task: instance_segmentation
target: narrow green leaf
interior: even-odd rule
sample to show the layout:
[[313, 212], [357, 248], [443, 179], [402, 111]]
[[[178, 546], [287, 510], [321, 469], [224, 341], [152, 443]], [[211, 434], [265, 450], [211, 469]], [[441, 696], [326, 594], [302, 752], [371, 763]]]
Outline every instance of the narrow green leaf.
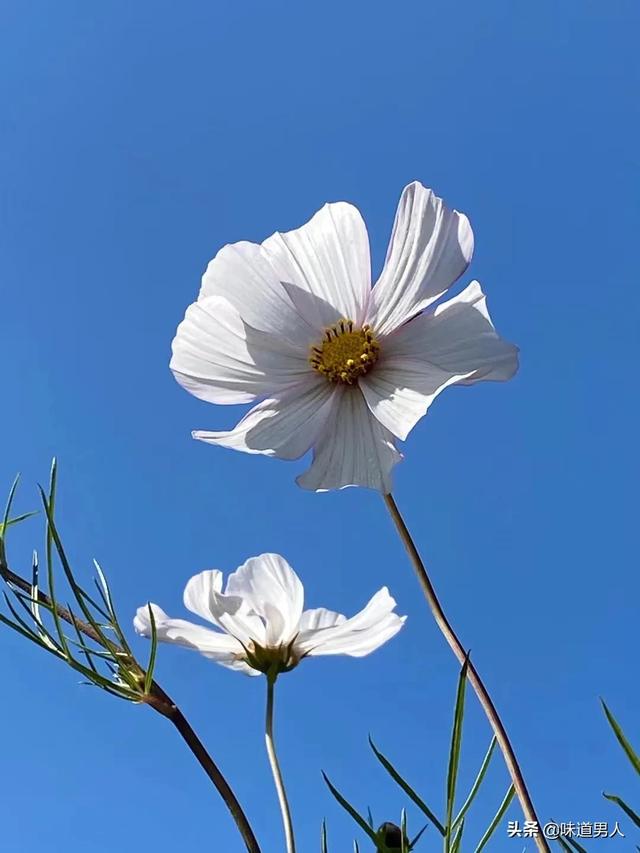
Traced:
[[603, 796], [607, 799], [617, 804], [636, 825], [640, 827], [640, 816], [619, 797], [615, 795], [608, 794], [603, 792]]
[[328, 853], [328, 842], [327, 833], [326, 820], [323, 819], [322, 823], [321, 832], [321, 853]]
[[[51, 611], [53, 618], [59, 642], [67, 654], [69, 653], [64, 632], [60, 618], [57, 611], [57, 603], [55, 589], [54, 569], [52, 551], [52, 545], [53, 539], [47, 513], [46, 528], [46, 541], [45, 550], [47, 570], [48, 595], [52, 603]], [[53, 516], [55, 506], [57, 483], [57, 467], [56, 458], [54, 457], [51, 465], [48, 498], [48, 504], [50, 508], [51, 515]]]
[[370, 807], [367, 807], [367, 817], [369, 825], [373, 830], [374, 828], [374, 823], [372, 813]]
[[618, 722], [610, 711], [605, 702], [601, 699], [601, 703], [608, 721], [617, 739], [635, 770], [640, 775], [640, 759], [630, 744]]
[[149, 602], [148, 606], [151, 628], [151, 646], [150, 655], [144, 681], [144, 693], [148, 694], [151, 688], [155, 666], [158, 642], [156, 623], [151, 605]]
[[[105, 575], [96, 559], [92, 560], [100, 580], [100, 586], [104, 591], [103, 597], [106, 602], [109, 614], [108, 618], [124, 650], [133, 658], [133, 655], [125, 635], [119, 623], [113, 601], [112, 595]], [[87, 596], [88, 599], [95, 608], [99, 610], [101, 609], [91, 598]]]
[[20, 478], [20, 474], [17, 474], [13, 482], [9, 492], [2, 521], [2, 531], [5, 532], [9, 525], [9, 518], [13, 502]]
[[80, 631], [73, 611], [69, 608], [70, 617], [77, 636], [77, 642], [75, 645], [79, 646], [91, 670], [97, 674], [98, 672], [97, 668], [93, 662], [92, 657], [93, 650], [87, 646]]
[[376, 757], [385, 769], [394, 780], [410, 798], [415, 804], [428, 818], [438, 830], [443, 837], [445, 834], [445, 828], [434, 813], [404, 779], [398, 772], [388, 759], [378, 749], [369, 735], [369, 743]]
[[360, 853], [359, 848], [358, 842], [355, 840], [354, 839], [353, 845], [354, 853]]
[[13, 622], [1, 613], [0, 614], [0, 623], [5, 625], [47, 651], [51, 650], [42, 642], [38, 636], [29, 630], [20, 626], [20, 625]]
[[[55, 509], [57, 488], [57, 459], [53, 457], [50, 470], [49, 487], [47, 498], [51, 516], [53, 517], [55, 513]], [[52, 549], [53, 539], [47, 513], [46, 536], [46, 557], [49, 577], [52, 571]]]
[[401, 853], [408, 853], [407, 846], [407, 819], [406, 810], [403, 808], [401, 812]]
[[494, 735], [491, 741], [482, 763], [480, 769], [467, 798], [453, 822], [453, 830], [455, 830], [469, 809], [481, 785], [490, 763], [497, 741]]
[[425, 824], [422, 828], [410, 842], [410, 849], [413, 850], [413, 849], [428, 826], [428, 824]]
[[462, 838], [464, 829], [464, 818], [459, 824], [456, 830], [452, 846], [452, 853], [459, 853]]
[[513, 785], [511, 785], [506, 794], [494, 818], [483, 836], [476, 849], [475, 853], [479, 853], [487, 844], [511, 802], [515, 794], [515, 789]]
[[[99, 637], [105, 648], [109, 648], [113, 645], [104, 634], [100, 626], [85, 601], [86, 596], [80, 588], [76, 581], [58, 532], [50, 505], [44, 491], [39, 487], [40, 494], [47, 517], [48, 527], [65, 575], [77, 602], [85, 617]], [[54, 572], [50, 571], [50, 581], [53, 577]]]
[[[51, 634], [42, 623], [34, 618], [31, 604], [32, 600], [30, 597], [19, 591], [13, 589], [14, 599], [23, 609], [35, 625], [35, 629], [28, 625], [29, 629], [36, 633], [42, 642], [56, 652], [62, 652], [63, 650], [55, 641]], [[17, 617], [16, 612], [7, 599], [7, 603], [15, 617]]]
[[571, 836], [567, 836], [566, 841], [569, 850], [574, 851], [578, 851], [578, 853], [587, 853], [586, 849], [572, 838]]
[[[12, 604], [8, 596], [5, 591], [3, 594], [7, 605], [17, 623], [22, 627], [24, 633], [31, 639], [39, 645], [43, 646], [58, 656], [64, 657], [62, 651], [58, 649], [53, 641], [51, 645], [45, 642], [43, 638], [38, 632], [34, 631], [31, 627], [18, 613]], [[20, 597], [16, 596], [16, 601], [25, 609], [29, 616], [31, 616], [30, 609], [25, 604]]]
[[4, 535], [5, 531], [12, 526], [28, 519], [38, 514], [37, 510], [31, 512], [27, 512], [9, 519], [5, 523], [4, 521], [0, 523], [0, 536]]
[[345, 798], [340, 793], [332, 784], [324, 772], [322, 774], [324, 780], [334, 797], [343, 808], [353, 819], [374, 843], [377, 845], [377, 838], [376, 834], [368, 824], [367, 822]]
[[449, 760], [447, 774], [446, 801], [445, 844], [445, 851], [450, 851], [453, 831], [453, 814], [462, 739], [467, 672], [468, 668], [468, 655], [462, 666], [458, 682], [454, 711]]

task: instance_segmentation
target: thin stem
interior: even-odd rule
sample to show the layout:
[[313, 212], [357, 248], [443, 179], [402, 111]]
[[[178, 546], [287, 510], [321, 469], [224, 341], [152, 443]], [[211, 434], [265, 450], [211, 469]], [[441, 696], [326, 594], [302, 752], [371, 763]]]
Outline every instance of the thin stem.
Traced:
[[[467, 653], [445, 614], [420, 556], [392, 495], [384, 494], [384, 500], [403, 544], [407, 551], [419, 583], [438, 627], [461, 665], [467, 660]], [[526, 819], [540, 825], [520, 767], [504, 726], [490, 696], [473, 663], [469, 660], [467, 674], [468, 678], [488, 719], [502, 753]], [[538, 850], [550, 853], [550, 847], [540, 833], [534, 837]]]
[[295, 842], [290, 809], [279, 763], [276, 752], [273, 733], [274, 688], [276, 677], [267, 673], [267, 698], [265, 732], [266, 747], [279, 802], [282, 817], [287, 853], [295, 853]]
[[[261, 853], [259, 845], [247, 818], [230, 786], [179, 708], [157, 682], [152, 681], [145, 703], [171, 721], [221, 796], [233, 818], [244, 841], [248, 853]], [[72, 625], [83, 634], [100, 645], [105, 645], [97, 631], [88, 623], [74, 617], [68, 609], [52, 602], [49, 596], [38, 590], [38, 599], [41, 604], [50, 607], [54, 607], [58, 617]], [[0, 576], [8, 583], [32, 595], [32, 585], [26, 580], [9, 569], [4, 563], [0, 563]], [[116, 643], [108, 641], [109, 650], [112, 654], [123, 653], [123, 649]]]

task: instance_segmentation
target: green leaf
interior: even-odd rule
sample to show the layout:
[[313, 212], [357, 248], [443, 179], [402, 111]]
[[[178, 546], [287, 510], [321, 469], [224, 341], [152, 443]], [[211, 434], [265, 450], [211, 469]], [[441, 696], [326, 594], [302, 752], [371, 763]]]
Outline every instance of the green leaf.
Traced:
[[453, 830], [455, 830], [469, 809], [480, 787], [489, 766], [497, 741], [494, 735], [491, 741], [482, 763], [480, 769], [467, 798], [453, 822]]
[[607, 799], [617, 804], [636, 825], [640, 827], [640, 816], [619, 797], [615, 795], [608, 794], [603, 792], [603, 796]]
[[447, 853], [451, 850], [453, 815], [462, 738], [463, 727], [466, 680], [468, 665], [468, 654], [460, 671], [455, 702], [449, 760], [447, 774], [446, 804], [445, 841], [444, 849]]
[[9, 525], [9, 518], [13, 502], [20, 478], [20, 474], [17, 474], [13, 482], [9, 492], [1, 525], [2, 532], [5, 532]]
[[[51, 611], [59, 641], [67, 654], [69, 654], [64, 631], [57, 610], [57, 604], [55, 591], [53, 557], [52, 554], [52, 545], [53, 539], [50, 525], [47, 515], [46, 534], [46, 544], [45, 549], [47, 569], [47, 574], [48, 594], [52, 604]], [[55, 506], [57, 482], [57, 467], [56, 458], [54, 457], [51, 465], [48, 498], [48, 504], [50, 508], [51, 514], [53, 516]]]
[[321, 832], [321, 853], [328, 853], [328, 842], [327, 835], [326, 820], [323, 819], [322, 823]]
[[618, 722], [608, 708], [605, 702], [601, 699], [601, 703], [608, 721], [618, 741], [622, 747], [632, 765], [638, 774], [640, 774], [640, 759], [627, 739]]
[[5, 523], [4, 521], [0, 523], [0, 537], [4, 535], [5, 531], [10, 527], [21, 522], [38, 514], [38, 511], [33, 511], [31, 512], [27, 512], [9, 519]]
[[426, 823], [422, 828], [410, 842], [410, 850], [414, 850], [413, 849], [428, 826]]
[[460, 849], [461, 842], [464, 830], [464, 818], [459, 824], [456, 831], [452, 846], [452, 853], [459, 853]]
[[40, 639], [40, 638], [29, 629], [21, 626], [13, 622], [1, 613], [0, 614], [0, 623], [5, 625], [31, 641], [45, 650], [50, 651], [50, 650]]
[[321, 773], [329, 789], [337, 801], [361, 828], [374, 843], [377, 847], [377, 838], [376, 834], [372, 829], [367, 822], [356, 810], [337, 790], [332, 784], [324, 772]]
[[403, 808], [401, 812], [401, 853], [408, 853], [407, 846], [407, 819], [406, 810]]
[[98, 562], [94, 559], [93, 562], [100, 579], [100, 584], [99, 589], [104, 590], [103, 598], [107, 604], [108, 614], [104, 613], [96, 602], [85, 593], [83, 593], [94, 607], [102, 613], [109, 621], [115, 631], [119, 641], [126, 652], [133, 658], [133, 654], [129, 646], [125, 635], [120, 626], [117, 616], [109, 586], [105, 575]]
[[[52, 508], [43, 490], [39, 487], [40, 494], [47, 518], [48, 528], [67, 580], [77, 602], [85, 617], [100, 639], [101, 644], [109, 650], [114, 645], [107, 639], [85, 600], [89, 598], [79, 586], [76, 581], [58, 532], [53, 515]], [[53, 572], [51, 568], [50, 573], [50, 584], [53, 579]], [[50, 595], [53, 599], [53, 591], [50, 586]], [[53, 481], [55, 495], [55, 477]], [[49, 549], [47, 549], [48, 557], [50, 557]]]
[[[52, 639], [47, 634], [51, 640], [51, 644], [44, 639], [40, 634], [32, 629], [21, 617], [17, 612], [7, 594], [3, 592], [6, 603], [17, 624], [21, 626], [23, 634], [33, 641], [60, 657], [64, 657], [62, 651], [58, 649]], [[30, 609], [18, 595], [15, 600], [25, 609], [29, 616], [31, 616]], [[6, 624], [11, 624], [9, 619]]]
[[568, 849], [572, 851], [578, 851], [578, 853], [587, 853], [586, 849], [577, 842], [571, 837], [567, 836], [565, 843], [568, 845]]
[[398, 772], [388, 759], [378, 750], [370, 735], [369, 737], [369, 743], [376, 757], [385, 769], [394, 780], [410, 798], [415, 804], [428, 818], [438, 830], [443, 837], [445, 834], [445, 829], [434, 813], [404, 779]]
[[151, 627], [151, 650], [146, 673], [144, 679], [144, 693], [148, 694], [151, 688], [152, 683], [157, 651], [158, 641], [156, 623], [151, 604], [148, 604], [148, 608]]
[[476, 849], [475, 853], [479, 853], [487, 844], [511, 802], [515, 794], [515, 789], [513, 785], [511, 785], [506, 794], [494, 818], [483, 836]]

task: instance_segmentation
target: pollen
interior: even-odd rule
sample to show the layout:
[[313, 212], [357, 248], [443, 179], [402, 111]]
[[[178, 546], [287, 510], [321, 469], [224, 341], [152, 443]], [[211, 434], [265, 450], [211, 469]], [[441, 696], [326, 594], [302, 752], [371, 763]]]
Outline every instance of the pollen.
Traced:
[[311, 347], [310, 362], [313, 368], [324, 376], [331, 382], [350, 385], [355, 383], [359, 377], [369, 372], [379, 358], [380, 346], [368, 325], [356, 328], [351, 320], [344, 319], [324, 331], [323, 341]]

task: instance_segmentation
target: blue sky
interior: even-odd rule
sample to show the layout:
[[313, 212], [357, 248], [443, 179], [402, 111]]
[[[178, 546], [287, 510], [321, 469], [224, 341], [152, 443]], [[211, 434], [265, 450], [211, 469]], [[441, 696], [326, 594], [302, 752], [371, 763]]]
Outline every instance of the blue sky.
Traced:
[[[386, 583], [409, 618], [402, 634], [369, 659], [312, 660], [280, 682], [277, 727], [301, 850], [316, 851], [320, 820], [326, 815], [335, 853], [349, 849], [354, 829], [322, 786], [320, 770], [381, 821], [395, 818], [404, 802], [368, 753], [369, 731], [435, 807], [441, 807], [456, 665], [431, 621], [379, 496], [359, 489], [314, 496], [293, 484], [303, 465], [245, 456], [191, 441], [190, 429], [230, 427], [241, 409], [208, 406], [185, 394], [167, 371], [170, 341], [209, 258], [224, 244], [298, 226], [327, 200], [347, 199], [360, 207], [369, 227], [375, 269], [380, 269], [400, 189], [417, 178], [469, 215], [476, 235], [476, 257], [462, 282], [481, 279], [498, 329], [522, 348], [521, 372], [510, 384], [448, 389], [410, 436], [394, 490], [448, 610], [503, 713], [541, 815], [559, 820], [613, 820], [617, 814], [601, 797], [603, 787], [637, 800], [637, 786], [603, 720], [597, 697], [603, 694], [638, 743], [640, 697], [635, 676], [638, 634], [637, 507], [639, 406], [634, 377], [637, 361], [638, 117], [637, 6], [632, 0], [551, 2], [282, 2], [3, 2], [0, 8], [0, 226], [1, 336], [4, 369], [0, 481], [7, 489], [17, 469], [24, 474], [19, 509], [32, 509], [54, 453], [61, 464], [61, 526], [77, 570], [88, 575], [93, 555], [107, 568], [123, 616], [150, 597], [179, 616], [184, 582], [203, 568], [233, 569], [249, 556], [273, 549], [284, 554], [303, 577], [309, 604], [353, 612]], [[77, 677], [5, 630], [0, 641], [3, 741], [2, 849], [12, 853], [102, 851], [137, 851], [143, 837], [149, 849], [242, 850], [233, 826], [197, 766], [164, 720], [77, 684]], [[194, 654], [165, 646], [158, 664], [159, 679], [181, 704], [246, 805], [266, 851], [281, 849], [279, 818], [262, 746], [263, 684], [219, 668]], [[470, 697], [463, 775], [469, 781], [489, 739], [487, 725]], [[498, 761], [468, 832], [474, 841], [507, 787]], [[24, 570], [41, 535], [41, 519], [14, 536], [11, 562]], [[490, 849], [521, 851], [502, 829]]]

